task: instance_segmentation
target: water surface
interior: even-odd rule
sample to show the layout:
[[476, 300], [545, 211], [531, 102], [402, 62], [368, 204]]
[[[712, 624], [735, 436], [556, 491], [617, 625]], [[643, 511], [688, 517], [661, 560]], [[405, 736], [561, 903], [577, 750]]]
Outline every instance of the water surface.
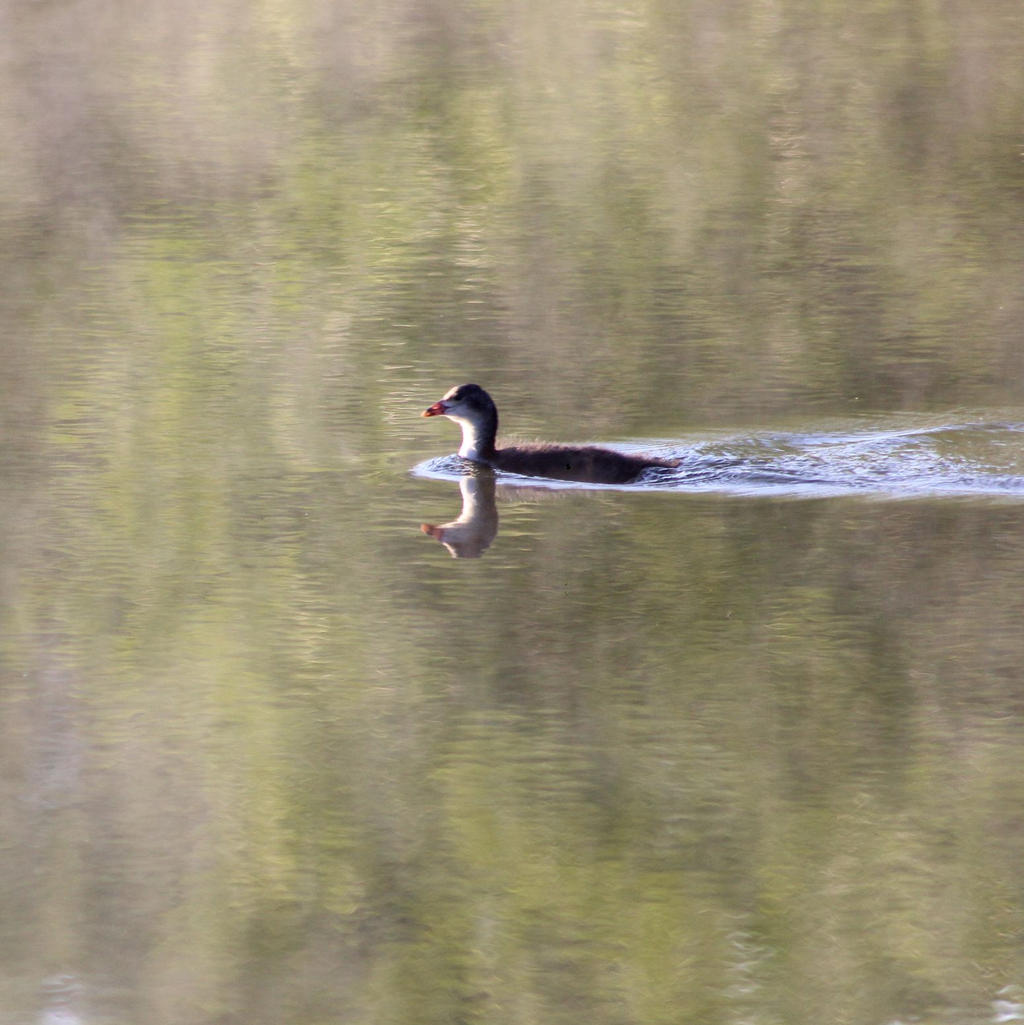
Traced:
[[[648, 4], [215, 3], [37, 4], [0, 11], [0, 311], [0, 1022], [130, 1023], [783, 1023], [996, 1022], [1024, 1015], [1024, 856], [1022, 414], [1024, 26], [1018, 0], [907, 6]], [[494, 393], [511, 434], [678, 454], [682, 466], [629, 489], [575, 488], [469, 474], [418, 411], [465, 379]], [[482, 502], [459, 559], [420, 528], [458, 522], [468, 499]]]

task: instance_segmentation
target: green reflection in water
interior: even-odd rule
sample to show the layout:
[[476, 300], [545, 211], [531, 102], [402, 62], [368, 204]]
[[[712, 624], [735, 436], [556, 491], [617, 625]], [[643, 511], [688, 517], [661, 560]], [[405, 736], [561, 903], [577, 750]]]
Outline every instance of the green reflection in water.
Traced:
[[3, 47], [3, 307], [0, 757], [2, 1003], [17, 1020], [66, 1005], [90, 1021], [801, 1021], [988, 1020], [993, 997], [1020, 979], [1020, 588], [1024, 544], [1015, 507], [960, 503], [778, 502], [647, 494], [502, 497], [502, 532], [483, 561], [454, 563], [416, 529], [453, 495], [406, 472], [435, 449], [415, 414], [442, 387], [483, 374], [528, 434], [609, 441], [739, 423], [780, 427], [792, 414], [1009, 405], [1020, 399], [1020, 18], [1016, 3], [941, 8], [678, 5], [356, 7], [216, 4], [95, 11], [42, 5], [8, 20]]

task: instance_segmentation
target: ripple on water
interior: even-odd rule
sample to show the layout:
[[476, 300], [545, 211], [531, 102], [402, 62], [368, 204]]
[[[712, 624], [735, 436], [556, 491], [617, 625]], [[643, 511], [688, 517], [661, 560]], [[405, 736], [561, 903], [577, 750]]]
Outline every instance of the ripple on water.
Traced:
[[[720, 435], [713, 438], [663, 440], [613, 447], [626, 452], [646, 451], [681, 460], [678, 469], [649, 471], [638, 481], [629, 485], [599, 485], [499, 474], [499, 480], [552, 489], [604, 488], [693, 492], [722, 492], [749, 495], [812, 497], [859, 494], [891, 498], [934, 496], [985, 496], [1015, 499], [1024, 498], [1024, 424], [1013, 422], [967, 422], [905, 427], [884, 425], [843, 431], [802, 431]], [[456, 481], [466, 474], [468, 464], [455, 454], [422, 462], [413, 469], [415, 476]]]

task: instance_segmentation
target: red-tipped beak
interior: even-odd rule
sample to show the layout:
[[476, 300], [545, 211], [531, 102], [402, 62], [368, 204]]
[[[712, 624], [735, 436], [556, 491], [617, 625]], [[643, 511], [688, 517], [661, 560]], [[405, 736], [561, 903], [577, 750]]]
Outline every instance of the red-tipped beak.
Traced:
[[445, 414], [446, 408], [444, 401], [440, 400], [425, 410], [421, 415], [423, 417], [431, 417]]

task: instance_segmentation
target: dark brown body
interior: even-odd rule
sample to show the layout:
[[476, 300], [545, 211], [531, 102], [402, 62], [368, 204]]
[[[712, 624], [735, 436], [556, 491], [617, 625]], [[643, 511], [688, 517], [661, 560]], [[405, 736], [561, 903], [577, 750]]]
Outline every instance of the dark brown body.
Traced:
[[588, 483], [624, 484], [634, 482], [646, 469], [655, 467], [670, 468], [676, 466], [675, 462], [648, 457], [632, 456], [593, 446], [576, 447], [553, 445], [540, 445], [535, 447], [525, 446], [505, 447], [496, 450], [487, 462], [498, 470], [517, 474]]

